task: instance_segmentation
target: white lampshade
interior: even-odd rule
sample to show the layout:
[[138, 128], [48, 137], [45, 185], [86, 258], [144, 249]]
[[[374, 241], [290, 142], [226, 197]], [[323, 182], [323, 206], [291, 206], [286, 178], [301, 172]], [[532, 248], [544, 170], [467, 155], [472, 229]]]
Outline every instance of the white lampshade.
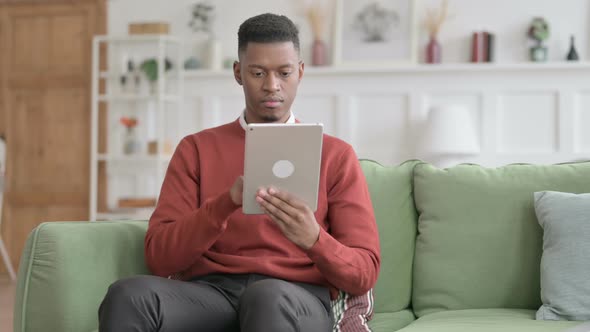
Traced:
[[466, 107], [457, 105], [447, 105], [443, 106], [432, 107], [429, 111], [426, 126], [421, 144], [421, 150], [431, 155], [470, 155], [479, 153], [479, 140], [476, 134], [474, 126], [475, 121]]

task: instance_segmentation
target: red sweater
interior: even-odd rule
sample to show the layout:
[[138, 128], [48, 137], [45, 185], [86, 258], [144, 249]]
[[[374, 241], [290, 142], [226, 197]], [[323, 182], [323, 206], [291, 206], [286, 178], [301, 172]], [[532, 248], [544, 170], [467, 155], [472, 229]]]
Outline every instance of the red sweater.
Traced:
[[363, 294], [373, 287], [378, 275], [380, 264], [379, 238], [366, 181], [352, 147], [339, 139], [324, 134], [320, 178], [318, 208], [314, 215], [321, 228], [318, 240], [312, 248], [306, 251], [289, 241], [269, 217], [262, 215], [244, 215], [240, 207], [231, 202], [229, 190], [236, 178], [243, 174], [245, 133], [238, 120], [234, 122], [187, 136], [179, 144], [170, 162], [162, 187], [157, 206], [150, 220], [145, 240], [145, 255], [148, 266], [155, 275], [185, 279], [213, 273], [232, 273], [236, 274], [255, 273], [293, 281], [324, 285], [330, 287], [332, 295], [339, 289], [354, 295]]

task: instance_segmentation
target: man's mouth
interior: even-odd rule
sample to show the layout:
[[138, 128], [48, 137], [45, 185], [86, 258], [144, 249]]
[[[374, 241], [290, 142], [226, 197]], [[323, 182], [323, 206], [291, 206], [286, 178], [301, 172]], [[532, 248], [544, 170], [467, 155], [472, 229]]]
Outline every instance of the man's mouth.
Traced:
[[263, 105], [268, 108], [275, 108], [279, 106], [283, 101], [281, 98], [270, 98], [263, 100]]

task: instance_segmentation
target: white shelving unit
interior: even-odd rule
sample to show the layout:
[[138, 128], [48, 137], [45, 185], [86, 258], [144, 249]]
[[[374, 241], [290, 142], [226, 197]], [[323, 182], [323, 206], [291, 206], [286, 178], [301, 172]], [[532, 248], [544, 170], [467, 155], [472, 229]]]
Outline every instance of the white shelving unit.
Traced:
[[[91, 164], [90, 207], [89, 216], [90, 220], [148, 219], [155, 206], [120, 207], [121, 200], [146, 199], [157, 199], [166, 169], [171, 156], [172, 150], [180, 139], [179, 135], [182, 124], [183, 80], [183, 49], [181, 40], [165, 35], [141, 35], [124, 37], [104, 36], [96, 36], [93, 41], [92, 67]], [[135, 129], [139, 148], [136, 152], [126, 154], [123, 150], [123, 137], [125, 129], [120, 120], [123, 116], [136, 118], [138, 123]], [[147, 59], [155, 59], [157, 64], [157, 80], [152, 85], [140, 69], [140, 64]], [[122, 76], [128, 74], [128, 64], [130, 60], [134, 64], [134, 76], [122, 81]], [[99, 206], [99, 195], [106, 198], [106, 206]], [[171, 71], [165, 70], [166, 59], [172, 63]], [[106, 188], [99, 192], [99, 183], [106, 183]], [[155, 144], [156, 149], [148, 149], [148, 143]], [[104, 172], [98, 172], [101, 164], [106, 166]], [[99, 147], [99, 142], [106, 142], [105, 147]], [[107, 119], [103, 123], [101, 128], [101, 119]], [[106, 179], [98, 178], [106, 175]], [[140, 77], [136, 83], [135, 77]]]

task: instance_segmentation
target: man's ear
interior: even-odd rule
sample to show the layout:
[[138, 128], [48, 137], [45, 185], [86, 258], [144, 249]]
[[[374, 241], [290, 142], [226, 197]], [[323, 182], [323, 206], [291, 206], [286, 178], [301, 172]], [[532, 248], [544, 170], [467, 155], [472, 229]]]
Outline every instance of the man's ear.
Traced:
[[240, 64], [238, 61], [234, 61], [233, 68], [234, 73], [234, 77], [236, 81], [239, 85], [242, 85], [242, 80], [241, 75]]
[[300, 82], [303, 77], [305, 67], [305, 63], [302, 61], [300, 61], [299, 64], [299, 80]]

